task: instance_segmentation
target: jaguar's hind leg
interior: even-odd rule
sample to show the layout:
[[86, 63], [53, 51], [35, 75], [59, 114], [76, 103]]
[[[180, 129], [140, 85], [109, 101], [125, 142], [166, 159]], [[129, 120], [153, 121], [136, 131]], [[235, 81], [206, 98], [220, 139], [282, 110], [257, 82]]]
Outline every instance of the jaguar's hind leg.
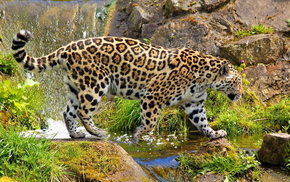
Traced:
[[71, 138], [84, 138], [85, 136], [85, 134], [77, 129], [78, 127], [78, 125], [76, 121], [77, 119], [77, 111], [79, 106], [79, 102], [77, 98], [77, 92], [75, 88], [74, 89], [71, 85], [67, 85], [69, 86], [68, 99], [69, 99], [67, 105], [66, 111], [63, 112], [63, 116], [66, 124], [67, 129]]
[[92, 119], [93, 114], [97, 108], [98, 103], [100, 102], [101, 98], [104, 94], [104, 92], [102, 91], [98, 93], [95, 93], [91, 90], [86, 90], [86, 92], [84, 93], [80, 92], [78, 96], [80, 102], [77, 114], [78, 114], [78, 116], [81, 120], [87, 131], [91, 134], [100, 138], [104, 138], [106, 136], [106, 132], [103, 130], [96, 127]]

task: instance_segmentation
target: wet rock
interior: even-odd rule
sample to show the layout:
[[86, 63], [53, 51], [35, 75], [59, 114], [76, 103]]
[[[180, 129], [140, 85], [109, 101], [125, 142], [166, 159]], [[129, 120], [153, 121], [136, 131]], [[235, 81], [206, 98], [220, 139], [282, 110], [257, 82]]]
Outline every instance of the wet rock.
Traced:
[[235, 62], [237, 64], [239, 64], [241, 60], [245, 60], [248, 65], [255, 65], [259, 63], [267, 64], [268, 63], [273, 63], [277, 61], [282, 55], [286, 53], [287, 48], [286, 47], [286, 43], [285, 39], [278, 36], [278, 35], [261, 34], [255, 35], [247, 37], [235, 42], [221, 46], [220, 51], [220, 55], [223, 57]]
[[263, 139], [262, 147], [261, 148], [258, 152], [258, 157], [261, 162], [270, 164], [275, 165], [285, 165], [286, 159], [289, 159], [290, 155], [290, 135], [285, 133], [270, 133], [272, 134], [267, 134]]
[[272, 101], [277, 100], [282, 96], [285, 95], [289, 95], [290, 93], [290, 60], [281, 61], [276, 64], [268, 65], [263, 64], [259, 64], [256, 66], [254, 66], [246, 68], [246, 77], [249, 81], [250, 83], [249, 87], [255, 92], [260, 99], [260, 100], [264, 102], [272, 100]]
[[198, 153], [199, 154], [205, 154], [216, 155], [220, 155], [227, 156], [229, 151], [233, 152], [233, 147], [231, 143], [227, 139], [223, 138], [219, 138], [221, 139], [216, 139], [208, 142], [204, 144], [204, 145], [199, 148]]

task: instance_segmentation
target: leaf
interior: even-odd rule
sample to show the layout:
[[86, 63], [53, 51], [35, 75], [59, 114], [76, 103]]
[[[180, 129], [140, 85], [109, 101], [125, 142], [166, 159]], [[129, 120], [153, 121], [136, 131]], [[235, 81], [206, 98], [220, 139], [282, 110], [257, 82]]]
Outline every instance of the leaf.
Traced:
[[34, 81], [31, 79], [26, 79], [25, 81], [19, 84], [18, 83], [18, 88], [24, 88], [31, 87], [35, 85], [39, 85], [39, 82]]

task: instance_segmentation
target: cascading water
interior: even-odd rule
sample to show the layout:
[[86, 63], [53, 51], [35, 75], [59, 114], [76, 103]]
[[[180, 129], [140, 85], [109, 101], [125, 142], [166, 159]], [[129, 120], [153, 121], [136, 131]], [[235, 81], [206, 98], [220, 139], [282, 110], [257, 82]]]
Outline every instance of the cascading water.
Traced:
[[[99, 36], [103, 35], [104, 27], [104, 17], [106, 14], [106, 9], [105, 5], [112, 2], [108, 0], [80, 1], [62, 1], [29, 0], [25, 1], [10, 1], [0, 2], [0, 35], [2, 35], [2, 42], [0, 46], [2, 52], [6, 53], [10, 53], [11, 42], [13, 37], [19, 30], [24, 29], [31, 31], [33, 34], [33, 38], [31, 42], [29, 42], [26, 49], [29, 54], [35, 57], [43, 56], [74, 40], [89, 37]], [[49, 118], [58, 119], [62, 119], [62, 112], [66, 103], [66, 87], [63, 81], [62, 71], [58, 69], [38, 74], [33, 74], [32, 78], [40, 82], [41, 86], [45, 93], [47, 100], [43, 113]]]

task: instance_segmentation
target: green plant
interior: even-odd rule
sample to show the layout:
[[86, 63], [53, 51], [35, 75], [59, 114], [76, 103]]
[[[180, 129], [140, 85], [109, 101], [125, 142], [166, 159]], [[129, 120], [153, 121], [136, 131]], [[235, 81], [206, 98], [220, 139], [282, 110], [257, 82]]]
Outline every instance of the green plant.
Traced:
[[271, 27], [266, 27], [266, 26], [262, 24], [257, 24], [259, 25], [252, 25], [250, 29], [248, 30], [240, 30], [235, 32], [236, 36], [239, 37], [243, 37], [252, 35], [261, 34], [268, 34], [273, 33], [273, 28]]
[[121, 159], [120, 154], [117, 150], [116, 146], [109, 142], [104, 141], [100, 142], [92, 141], [94, 142], [88, 141], [78, 141], [76, 142], [58, 142], [53, 144], [51, 148], [52, 151], [57, 151], [56, 155], [55, 155], [57, 159], [63, 162], [68, 168], [71, 171], [78, 176], [79, 180], [76, 181], [104, 181], [104, 179], [108, 173], [114, 173], [120, 168], [121, 164]]
[[18, 181], [25, 182], [36, 182], [43, 181], [41, 182], [54, 181], [61, 181], [65, 169], [62, 164], [58, 162], [54, 156], [56, 154], [49, 150], [50, 144], [47, 140], [41, 139], [37, 139], [33, 137], [26, 138], [22, 136], [16, 131], [12, 129], [6, 131], [1, 124], [0, 126], [0, 149], [1, 147], [0, 156], [0, 176], [8, 176], [13, 178]]
[[288, 27], [290, 27], [290, 19], [286, 19], [285, 22], [286, 22]]
[[9, 80], [5, 80], [0, 83], [0, 113], [5, 113], [9, 117], [3, 118], [0, 117], [0, 120], [8, 125], [12, 125], [17, 127], [21, 127], [25, 128], [30, 129], [38, 128], [38, 124], [36, 118], [36, 111], [40, 110], [43, 102], [42, 93], [37, 86], [40, 83], [28, 79], [23, 82], [17, 85]]
[[259, 34], [268, 34], [273, 33], [273, 27], [266, 27], [266, 26], [262, 24], [257, 24], [259, 25], [252, 25], [251, 29], [251, 33], [252, 35]]
[[148, 38], [145, 38], [143, 39], [146, 43], [151, 44], [151, 40], [152, 42], [151, 38], [147, 39]]
[[243, 176], [247, 173], [251, 175], [250, 181], [256, 181], [259, 179], [261, 172], [259, 168], [260, 164], [258, 161], [256, 161], [254, 156], [250, 156], [245, 154], [245, 152], [241, 151], [239, 153], [235, 153], [225, 156], [218, 154], [209, 155], [207, 154], [188, 154], [190, 153], [180, 154], [178, 159], [181, 169], [185, 171], [186, 173], [196, 177], [197, 176], [205, 174], [209, 172], [214, 173], [220, 174], [224, 176], [231, 181], [236, 181], [238, 178]]
[[4, 56], [2, 52], [0, 52], [0, 72], [1, 72], [7, 75], [12, 76], [16, 74], [14, 73], [16, 73], [18, 69], [18, 65], [17, 62], [16, 62], [11, 54], [5, 55]]
[[[110, 119], [108, 126], [110, 131], [131, 131], [137, 127], [141, 124], [140, 105], [140, 101], [121, 99], [123, 98], [116, 97], [116, 103], [112, 113], [106, 113], [109, 115]], [[160, 132], [163, 131], [181, 131], [185, 134], [187, 132], [186, 117], [183, 111], [178, 108], [171, 107], [162, 111], [156, 125], [156, 131]]]
[[116, 109], [115, 113], [113, 113], [109, 122], [110, 123], [109, 130], [114, 131], [130, 131], [132, 130], [141, 124], [140, 108], [140, 104], [138, 101], [132, 100], [128, 100], [117, 97], [116, 98]]

